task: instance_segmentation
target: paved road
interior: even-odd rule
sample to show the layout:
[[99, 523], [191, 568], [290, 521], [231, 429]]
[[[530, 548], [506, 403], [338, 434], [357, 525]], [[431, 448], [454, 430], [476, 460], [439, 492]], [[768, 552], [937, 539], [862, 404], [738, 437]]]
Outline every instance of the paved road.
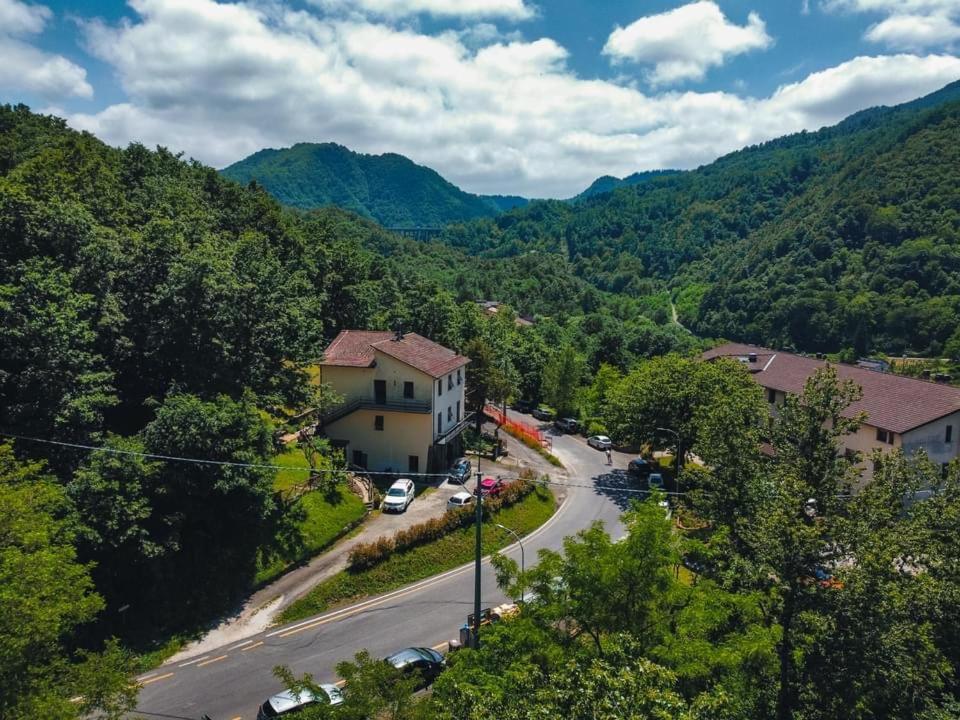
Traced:
[[[214, 720], [254, 720], [259, 703], [282, 689], [270, 670], [282, 663], [298, 674], [310, 672], [319, 682], [334, 681], [334, 665], [366, 647], [374, 657], [382, 657], [409, 645], [438, 646], [457, 635], [473, 604], [473, 569], [470, 565], [361, 603], [293, 624], [275, 628], [190, 661], [165, 665], [140, 678], [144, 686], [140, 694], [137, 715], [147, 718], [178, 718], [196, 720], [205, 712]], [[614, 453], [614, 469], [606, 465], [604, 454], [588, 447], [580, 437], [555, 436], [553, 450], [565, 463], [570, 477], [565, 500], [553, 517], [524, 541], [528, 563], [540, 548], [560, 549], [563, 538], [601, 519], [616, 538], [624, 532], [618, 517], [634, 494], [605, 488], [628, 485], [623, 469], [629, 457]], [[483, 573], [483, 607], [489, 607], [504, 601], [487, 561]], [[519, 550], [515, 545], [506, 552], [519, 561]]]

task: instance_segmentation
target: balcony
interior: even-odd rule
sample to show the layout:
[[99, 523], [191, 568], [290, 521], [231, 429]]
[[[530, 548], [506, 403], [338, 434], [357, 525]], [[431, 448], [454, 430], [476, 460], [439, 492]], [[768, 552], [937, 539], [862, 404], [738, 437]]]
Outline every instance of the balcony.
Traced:
[[320, 425], [326, 425], [342, 418], [359, 409], [380, 410], [387, 412], [401, 412], [423, 414], [430, 414], [432, 405], [428, 402], [403, 399], [405, 400], [378, 400], [374, 398], [358, 398], [330, 409], [323, 413], [320, 418]]
[[446, 429], [435, 437], [434, 445], [444, 445], [451, 440], [458, 436], [472, 421], [473, 417], [473, 413], [467, 413], [463, 419], [459, 422]]

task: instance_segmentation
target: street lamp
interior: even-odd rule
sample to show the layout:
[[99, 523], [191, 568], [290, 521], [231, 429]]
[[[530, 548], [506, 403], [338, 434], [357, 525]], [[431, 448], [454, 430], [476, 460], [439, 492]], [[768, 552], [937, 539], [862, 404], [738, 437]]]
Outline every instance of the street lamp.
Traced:
[[681, 469], [681, 457], [680, 436], [678, 432], [670, 428], [658, 427], [654, 429], [658, 431], [672, 434], [676, 439], [675, 478], [675, 483], [677, 486], [677, 490], [679, 490], [678, 481]]
[[[525, 572], [525, 561], [524, 548], [520, 536], [513, 530], [501, 524], [497, 523], [495, 526], [511, 534], [515, 539], [520, 548], [521, 554], [521, 578]], [[521, 583], [521, 605], [524, 601], [524, 585], [525, 579]]]

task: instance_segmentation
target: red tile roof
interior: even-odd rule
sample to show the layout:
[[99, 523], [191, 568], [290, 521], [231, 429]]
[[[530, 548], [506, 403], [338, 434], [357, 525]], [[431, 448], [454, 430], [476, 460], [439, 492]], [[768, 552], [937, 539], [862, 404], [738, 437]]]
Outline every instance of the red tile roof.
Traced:
[[325, 350], [322, 364], [329, 366], [364, 367], [374, 367], [377, 352], [381, 352], [436, 378], [441, 377], [469, 363], [469, 358], [459, 355], [453, 351], [415, 333], [406, 333], [399, 341], [391, 331], [369, 331], [345, 330], [340, 333]]
[[375, 354], [372, 345], [377, 342], [394, 337], [394, 333], [387, 331], [377, 331], [343, 330], [329, 345], [324, 352], [323, 360], [321, 364], [331, 366], [370, 367], [374, 366]]
[[[848, 416], [865, 411], [869, 425], [897, 433], [904, 433], [955, 412], [960, 412], [960, 388], [844, 364], [833, 364], [840, 379], [853, 381], [863, 389], [863, 398], [848, 408]], [[817, 370], [827, 365], [827, 361], [751, 345], [729, 343], [709, 350], [702, 355], [705, 360], [719, 357], [748, 358], [751, 352], [757, 355], [756, 363], [747, 363], [756, 381], [764, 387], [794, 394], [802, 392], [806, 380]]]

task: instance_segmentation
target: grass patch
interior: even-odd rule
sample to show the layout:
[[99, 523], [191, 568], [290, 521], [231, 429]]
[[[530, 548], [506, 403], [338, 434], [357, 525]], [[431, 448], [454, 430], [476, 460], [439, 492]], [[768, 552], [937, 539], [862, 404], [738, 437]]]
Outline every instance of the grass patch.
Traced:
[[[291, 512], [296, 513], [296, 519], [293, 527], [286, 527], [270, 546], [261, 549], [254, 585], [258, 586], [271, 582], [292, 567], [314, 556], [337, 540], [365, 515], [365, 506], [360, 498], [341, 485], [331, 498], [319, 492], [309, 492], [300, 497]], [[290, 469], [278, 471], [274, 484], [276, 490], [286, 490], [303, 483], [309, 475], [294, 468], [310, 468], [301, 450], [292, 448], [276, 456], [272, 462]]]
[[[321, 583], [308, 594], [287, 608], [278, 619], [282, 623], [302, 619], [361, 598], [386, 592], [465, 564], [474, 557], [474, 526], [469, 526], [458, 530], [435, 541], [392, 556], [388, 559], [372, 568], [356, 572], [344, 571]], [[548, 488], [539, 488], [520, 502], [484, 520], [483, 552], [486, 556], [514, 542], [512, 537], [493, 526], [493, 522], [501, 523], [524, 536], [544, 523], [554, 512], [557, 502]]]

